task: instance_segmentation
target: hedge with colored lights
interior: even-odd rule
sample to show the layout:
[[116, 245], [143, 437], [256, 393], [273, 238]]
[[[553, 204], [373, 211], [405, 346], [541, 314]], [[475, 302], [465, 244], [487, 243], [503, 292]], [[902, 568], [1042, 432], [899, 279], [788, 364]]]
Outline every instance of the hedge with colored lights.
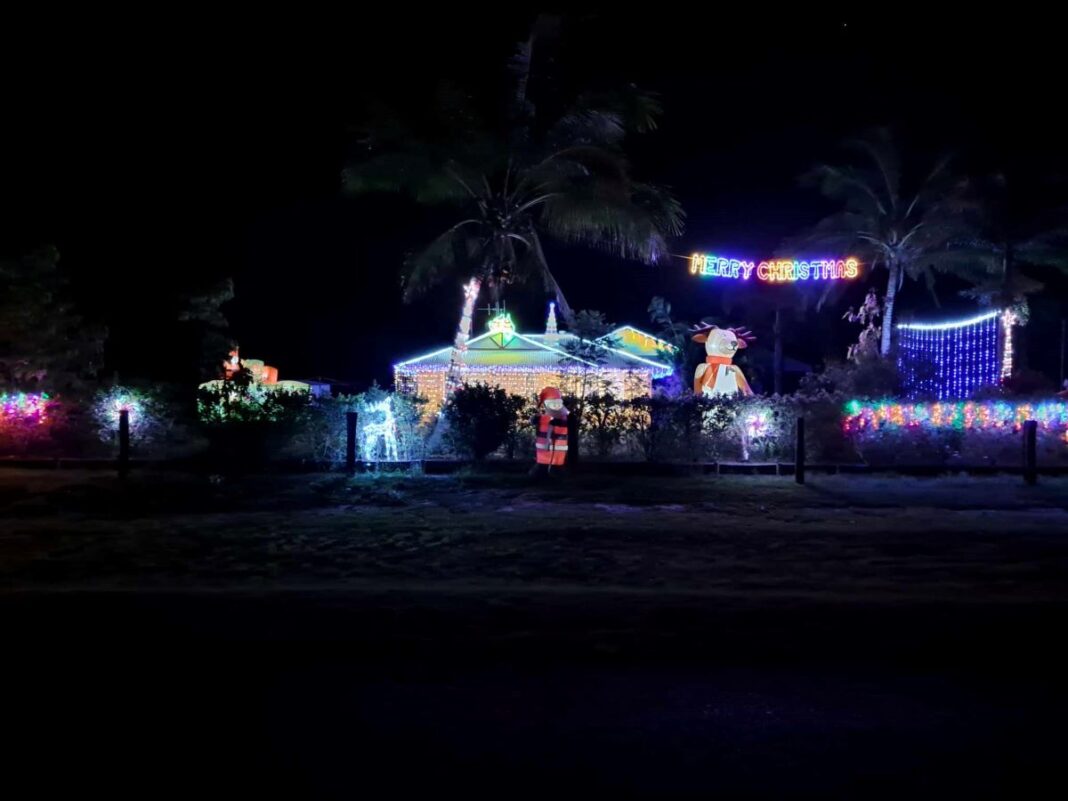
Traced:
[[1058, 401], [1017, 402], [1007, 401], [973, 401], [918, 403], [903, 403], [895, 401], [868, 402], [853, 400], [846, 404], [843, 427], [847, 434], [889, 428], [916, 428], [968, 430], [1005, 429], [1018, 430], [1026, 420], [1037, 420], [1041, 429], [1055, 430], [1068, 428], [1068, 402]]
[[49, 440], [53, 423], [59, 410], [58, 402], [47, 393], [0, 392], [0, 453], [22, 453], [43, 442]]
[[852, 400], [845, 405], [842, 428], [859, 456], [868, 464], [964, 464], [1018, 466], [1021, 458], [1021, 428], [1026, 420], [1038, 421], [1038, 455], [1040, 464], [1063, 464], [1068, 460], [1068, 403], [1061, 401], [1011, 401], [1007, 400], [930, 402], [868, 401]]

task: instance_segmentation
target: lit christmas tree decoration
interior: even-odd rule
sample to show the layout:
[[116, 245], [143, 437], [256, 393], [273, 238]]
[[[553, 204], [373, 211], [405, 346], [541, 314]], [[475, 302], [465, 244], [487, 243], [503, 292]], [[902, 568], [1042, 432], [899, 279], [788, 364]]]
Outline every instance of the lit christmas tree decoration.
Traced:
[[[996, 311], [959, 321], [933, 324], [923, 323], [899, 324], [898, 363], [908, 398], [931, 397], [941, 400], [966, 398], [978, 388], [996, 385], [1005, 374], [1005, 362], [1000, 353], [999, 333], [1001, 312]], [[1011, 374], [1011, 343], [1006, 342], [1009, 355], [1009, 370]]]
[[555, 309], [555, 302], [550, 302], [545, 331], [545, 343], [555, 347], [559, 340], [557, 321]]

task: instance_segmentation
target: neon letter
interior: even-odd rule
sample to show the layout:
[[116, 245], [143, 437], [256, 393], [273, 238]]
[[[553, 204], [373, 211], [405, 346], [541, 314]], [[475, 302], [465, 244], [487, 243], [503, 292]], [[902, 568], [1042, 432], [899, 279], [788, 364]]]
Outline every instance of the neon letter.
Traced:
[[765, 281], [769, 280], [768, 275], [768, 262], [760, 262], [757, 268], [757, 273], [758, 279]]
[[744, 280], [749, 280], [753, 271], [755, 268], [755, 262], [742, 262], [742, 266], [744, 271]]

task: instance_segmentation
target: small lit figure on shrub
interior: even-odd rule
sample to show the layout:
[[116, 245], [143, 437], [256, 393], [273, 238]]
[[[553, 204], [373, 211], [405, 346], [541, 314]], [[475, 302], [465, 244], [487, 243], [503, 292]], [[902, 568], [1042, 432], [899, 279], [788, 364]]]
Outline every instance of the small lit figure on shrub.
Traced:
[[705, 344], [706, 362], [697, 366], [694, 379], [694, 393], [708, 396], [733, 395], [739, 393], [752, 396], [753, 392], [740, 368], [732, 364], [733, 357], [738, 350], [746, 348], [749, 343], [755, 340], [752, 334], [745, 328], [720, 328], [714, 325], [704, 323], [691, 328], [692, 341]]
[[568, 410], [564, 406], [561, 392], [556, 387], [546, 387], [539, 393], [539, 413], [536, 418], [536, 463], [533, 474], [542, 474], [550, 472], [553, 467], [563, 467], [566, 463], [568, 447]]

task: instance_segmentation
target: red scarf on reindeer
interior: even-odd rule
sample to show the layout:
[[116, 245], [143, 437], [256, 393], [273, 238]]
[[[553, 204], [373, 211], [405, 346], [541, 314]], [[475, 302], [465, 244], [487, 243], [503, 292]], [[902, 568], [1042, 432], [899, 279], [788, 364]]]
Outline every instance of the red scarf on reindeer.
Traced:
[[[728, 366], [732, 364], [732, 357], [707, 355], [705, 361], [709, 366], [694, 383], [694, 393], [700, 395], [705, 387], [713, 389], [720, 370], [722, 366]], [[743, 374], [736, 371], [736, 377], [739, 390], [747, 394], [751, 394], [751, 390]]]

